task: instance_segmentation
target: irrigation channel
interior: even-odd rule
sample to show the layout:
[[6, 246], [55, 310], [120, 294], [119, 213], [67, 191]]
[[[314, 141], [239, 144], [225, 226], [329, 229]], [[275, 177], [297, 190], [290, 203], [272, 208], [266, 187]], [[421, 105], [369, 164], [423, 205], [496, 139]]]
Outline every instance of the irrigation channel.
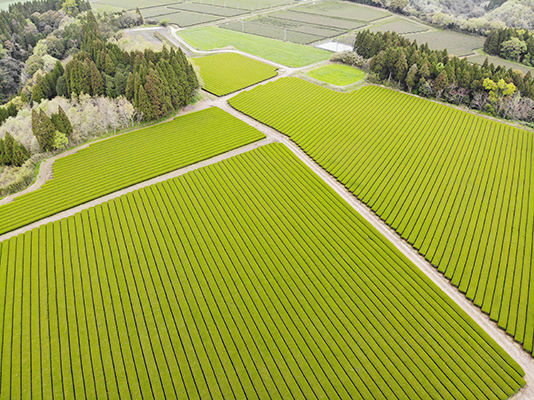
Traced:
[[[211, 107], [218, 107], [264, 133], [266, 138], [251, 144], [219, 155], [118, 191], [38, 221], [0, 236], [0, 242], [51, 222], [59, 220], [123, 195], [173, 178], [246, 152], [273, 142], [279, 142], [285, 145], [353, 208], [411, 261], [488, 333], [525, 371], [526, 384], [511, 400], [534, 400], [534, 358], [529, 354], [493, 321], [469, 300], [411, 246], [332, 176], [321, 167], [285, 135], [241, 113], [230, 106], [227, 100], [241, 92], [280, 78], [292, 75], [301, 70], [313, 67], [290, 68], [241, 51], [229, 49], [209, 51], [198, 51], [178, 36], [176, 28], [170, 28], [169, 32], [172, 36], [172, 43], [182, 48], [191, 54], [202, 55], [234, 52], [277, 67], [279, 71], [278, 75], [268, 80], [219, 98], [212, 97], [185, 108], [179, 115], [195, 112]], [[37, 182], [24, 191], [4, 199], [3, 203], [10, 201], [21, 194], [38, 189], [46, 180], [52, 177], [53, 162], [59, 158], [72, 154], [72, 150], [48, 160], [44, 165]], [[162, 28], [142, 28], [158, 31]], [[315, 65], [325, 64], [324, 61]]]

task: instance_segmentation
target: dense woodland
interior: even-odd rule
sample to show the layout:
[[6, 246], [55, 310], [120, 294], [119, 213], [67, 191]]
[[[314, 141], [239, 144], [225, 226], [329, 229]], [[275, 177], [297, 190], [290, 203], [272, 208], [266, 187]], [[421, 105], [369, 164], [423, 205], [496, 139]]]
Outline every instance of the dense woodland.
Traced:
[[506, 118], [519, 119], [530, 122], [534, 121], [534, 82], [530, 73], [523, 75], [520, 71], [508, 69], [500, 66], [496, 67], [486, 61], [482, 66], [457, 57], [450, 57], [446, 50], [442, 51], [431, 50], [426, 44], [419, 45], [395, 33], [372, 33], [368, 31], [362, 31], [357, 35], [355, 43], [355, 52], [368, 61], [367, 65], [373, 79], [377, 82], [397, 86], [402, 89], [427, 97], [442, 99], [453, 104], [464, 105]]
[[509, 28], [505, 29], [500, 29], [490, 32], [487, 37], [484, 46], [484, 51], [490, 54], [521, 63], [530, 66], [534, 66], [534, 36], [530, 31], [523, 29], [518, 29]]

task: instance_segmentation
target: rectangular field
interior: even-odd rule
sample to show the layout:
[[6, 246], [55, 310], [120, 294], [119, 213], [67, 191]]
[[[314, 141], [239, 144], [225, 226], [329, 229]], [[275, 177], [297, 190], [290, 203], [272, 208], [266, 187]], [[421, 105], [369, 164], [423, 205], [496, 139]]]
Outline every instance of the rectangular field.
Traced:
[[182, 116], [170, 121], [98, 142], [80, 150], [75, 154], [58, 159], [53, 166], [53, 178], [36, 191], [15, 198], [13, 202], [0, 206], [0, 234], [4, 233], [118, 190], [245, 145], [263, 138], [262, 133], [218, 108], [212, 108]]
[[242, 93], [229, 100], [233, 107], [286, 134], [412, 245], [471, 300], [520, 343], [529, 352], [533, 351], [534, 323], [534, 135], [530, 132], [424, 99], [379, 87], [369, 86], [348, 94], [335, 92], [296, 78], [284, 78]]
[[284, 42], [272, 39], [214, 27], [200, 27], [177, 32], [184, 40], [188, 41], [191, 45], [200, 50], [210, 50], [232, 46], [237, 49], [250, 54], [255, 55], [274, 62], [292, 67], [300, 67], [326, 60], [330, 57], [331, 53], [327, 51], [314, 48], [313, 47]]
[[523, 371], [479, 326], [282, 144], [272, 144], [113, 200], [0, 243], [0, 383], [4, 399], [64, 398], [69, 399], [297, 399], [506, 399], [524, 385]]
[[239, 90], [273, 77], [277, 75], [277, 68], [242, 55], [233, 53], [223, 53], [197, 58], [190, 59], [194, 64], [199, 67], [201, 76], [203, 83], [203, 89], [218, 96], [222, 96]]
[[99, 0], [95, 1], [91, 1], [91, 6], [95, 8], [104, 8], [108, 6], [114, 9], [129, 10], [134, 10], [137, 8], [141, 9], [155, 7], [159, 7], [167, 5], [171, 5], [181, 3], [181, 0], [135, 0], [126, 2], [123, 0]]

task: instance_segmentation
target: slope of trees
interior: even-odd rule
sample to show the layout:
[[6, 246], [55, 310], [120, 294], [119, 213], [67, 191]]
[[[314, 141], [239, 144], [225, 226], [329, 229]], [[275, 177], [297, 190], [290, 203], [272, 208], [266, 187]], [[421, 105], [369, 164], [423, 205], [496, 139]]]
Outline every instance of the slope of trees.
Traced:
[[446, 51], [430, 50], [427, 44], [419, 45], [395, 33], [372, 33], [368, 31], [360, 31], [356, 37], [355, 50], [358, 54], [369, 60], [369, 69], [376, 82], [396, 85], [402, 89], [428, 97], [434, 97], [455, 104], [461, 104], [506, 118], [534, 121], [534, 82], [530, 73], [524, 75], [519, 71], [505, 68], [500, 66], [496, 67], [486, 61], [482, 66], [457, 57], [450, 57]]
[[199, 86], [195, 71], [181, 50], [176, 51], [165, 48], [160, 53], [149, 50], [142, 52], [125, 52], [115, 44], [105, 42], [99, 29], [97, 21], [92, 13], [88, 11], [86, 20], [83, 25], [83, 40], [80, 51], [64, 68], [58, 63], [53, 71], [38, 79], [32, 90], [32, 100], [37, 103], [44, 98], [51, 99], [57, 95], [69, 98], [84, 93], [95, 97], [104, 95], [113, 98], [124, 96], [133, 103], [142, 115], [144, 120], [152, 120], [166, 115], [178, 108], [185, 106]]

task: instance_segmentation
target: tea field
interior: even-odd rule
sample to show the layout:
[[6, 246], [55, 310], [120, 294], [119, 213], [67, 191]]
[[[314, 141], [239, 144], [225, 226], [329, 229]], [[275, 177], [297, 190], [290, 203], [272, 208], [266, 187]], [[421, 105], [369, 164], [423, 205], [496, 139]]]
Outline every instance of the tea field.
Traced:
[[534, 321], [534, 135], [530, 132], [434, 102], [381, 87], [368, 86], [349, 94], [332, 91], [297, 78], [284, 78], [239, 94], [229, 101], [233, 107], [286, 134], [411, 244], [471, 300], [493, 319], [529, 352], [533, 351]]
[[57, 160], [53, 166], [53, 178], [44, 184], [40, 189], [17, 197], [10, 203], [0, 206], [0, 234], [4, 233], [118, 190], [245, 145], [263, 138], [262, 133], [218, 108], [210, 108], [205, 110], [185, 115], [168, 122], [160, 124], [95, 143], [73, 154]]
[[5, 399], [96, 398], [140, 399], [185, 398], [241, 399], [245, 398], [398, 399], [506, 399], [524, 385], [523, 371], [486, 333], [282, 144], [272, 144], [132, 193], [0, 243], [0, 394]]
[[234, 53], [222, 53], [203, 57], [190, 59], [198, 67], [203, 83], [203, 89], [218, 96], [222, 96], [242, 89], [257, 83], [273, 77], [277, 75], [277, 68], [245, 56]]

